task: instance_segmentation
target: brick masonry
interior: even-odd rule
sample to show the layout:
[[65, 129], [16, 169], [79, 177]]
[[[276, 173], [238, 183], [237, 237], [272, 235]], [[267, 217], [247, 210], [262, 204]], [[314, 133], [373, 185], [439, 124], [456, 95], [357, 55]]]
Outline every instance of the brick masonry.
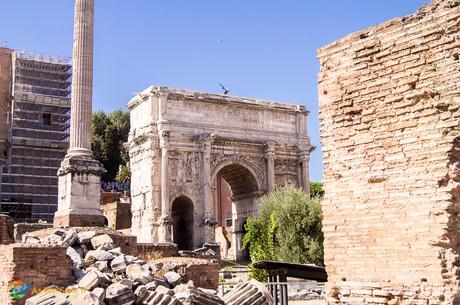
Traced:
[[324, 186], [326, 195], [323, 206], [325, 243], [325, 259], [329, 280], [327, 286], [329, 304], [460, 304], [460, 252], [459, 220], [460, 204], [460, 58], [460, 1], [435, 0], [409, 16], [394, 19], [385, 23], [350, 35], [318, 50], [321, 67], [318, 79], [322, 143], [324, 155]]
[[153, 261], [152, 263], [163, 263], [163, 269], [166, 270], [168, 269], [173, 270], [178, 273], [183, 277], [183, 281], [186, 282], [192, 280], [195, 286], [207, 289], [212, 289], [216, 290], [218, 288], [219, 280], [219, 266], [217, 262], [213, 262], [209, 260], [196, 258], [176, 257], [172, 257], [168, 258], [164, 258]]
[[16, 242], [20, 242], [22, 241], [22, 237], [25, 233], [29, 232], [33, 232], [53, 227], [53, 224], [43, 223], [16, 223], [18, 224], [14, 224], [14, 238]]
[[148, 261], [153, 258], [159, 258], [174, 257], [179, 256], [178, 251], [177, 245], [173, 243], [143, 243], [141, 244], [137, 244], [138, 253], [138, 257], [144, 260]]
[[6, 215], [4, 215], [0, 214], [0, 244], [7, 244], [14, 243], [14, 222], [12, 218]]
[[[56, 247], [19, 244], [0, 245], [0, 304], [6, 304], [23, 305], [26, 299], [36, 292], [51, 285], [56, 285], [60, 287], [66, 287], [73, 283], [72, 268], [72, 264], [66, 253], [66, 248], [60, 247]], [[32, 288], [28, 288], [28, 293], [25, 298], [13, 299], [8, 292], [8, 285], [16, 280], [20, 280], [28, 285], [32, 284]]]

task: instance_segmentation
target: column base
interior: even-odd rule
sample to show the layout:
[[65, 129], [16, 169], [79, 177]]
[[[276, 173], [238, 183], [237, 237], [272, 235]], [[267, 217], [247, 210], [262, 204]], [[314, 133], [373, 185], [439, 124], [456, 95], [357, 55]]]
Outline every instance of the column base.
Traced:
[[54, 227], [85, 226], [104, 226], [106, 221], [100, 206], [100, 198], [101, 194], [100, 177], [105, 171], [100, 163], [92, 158], [91, 156], [73, 155], [68, 154], [61, 164], [61, 167], [58, 172], [58, 210], [55, 214], [54, 221]]
[[159, 226], [158, 231], [159, 242], [164, 243], [174, 243], [173, 238], [173, 223], [171, 217], [168, 215], [162, 215], [157, 222]]
[[87, 227], [85, 226], [94, 227], [104, 227], [106, 220], [105, 216], [101, 215], [95, 215], [73, 214], [65, 214], [67, 215], [55, 216], [53, 221], [53, 225], [55, 228], [76, 227]]

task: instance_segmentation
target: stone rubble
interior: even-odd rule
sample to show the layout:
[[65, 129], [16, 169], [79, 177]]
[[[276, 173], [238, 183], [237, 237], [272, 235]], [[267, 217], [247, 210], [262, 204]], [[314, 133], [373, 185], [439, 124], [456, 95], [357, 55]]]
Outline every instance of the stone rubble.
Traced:
[[253, 280], [248, 282], [244, 282], [236, 286], [232, 291], [225, 295], [224, 300], [226, 305], [273, 305], [273, 300], [271, 296], [268, 291], [262, 283]]
[[105, 234], [99, 235], [92, 231], [77, 233], [74, 229], [66, 230], [58, 229], [48, 236], [41, 239], [30, 234], [25, 234], [23, 240], [26, 242], [57, 246], [67, 246], [67, 255], [73, 263], [74, 284], [64, 288], [53, 286], [47, 288], [40, 293], [26, 300], [26, 305], [151, 305], [159, 304], [166, 305], [191, 305], [260, 304], [267, 305], [271, 304], [268, 291], [263, 284], [252, 283], [248, 286], [237, 286], [237, 291], [231, 295], [239, 296], [245, 293], [251, 293], [247, 297], [258, 302], [256, 303], [239, 302], [231, 298], [231, 303], [226, 303], [217, 295], [217, 291], [195, 287], [193, 281], [188, 281], [178, 273], [172, 270], [168, 264], [158, 263], [148, 264], [144, 261], [136, 257], [123, 254], [120, 249], [115, 247], [115, 243], [109, 235]]

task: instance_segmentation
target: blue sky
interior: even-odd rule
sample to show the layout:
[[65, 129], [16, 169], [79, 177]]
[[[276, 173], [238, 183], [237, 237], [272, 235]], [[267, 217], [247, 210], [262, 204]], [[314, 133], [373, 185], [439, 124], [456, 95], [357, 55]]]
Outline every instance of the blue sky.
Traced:
[[[94, 109], [108, 111], [125, 106], [134, 93], [142, 90], [151, 84], [221, 93], [218, 82], [229, 86], [232, 95], [261, 98], [304, 104], [311, 112], [309, 119], [309, 133], [317, 150], [312, 154], [311, 178], [314, 182], [322, 179], [322, 156], [320, 147], [316, 79], [319, 68], [315, 50], [355, 31], [401, 16], [410, 14], [429, 0], [337, 0], [333, 1], [279, 0], [96, 0], [95, 74]], [[0, 21], [0, 44], [14, 49], [71, 56], [73, 23], [73, 0], [2, 0], [2, 11]]]

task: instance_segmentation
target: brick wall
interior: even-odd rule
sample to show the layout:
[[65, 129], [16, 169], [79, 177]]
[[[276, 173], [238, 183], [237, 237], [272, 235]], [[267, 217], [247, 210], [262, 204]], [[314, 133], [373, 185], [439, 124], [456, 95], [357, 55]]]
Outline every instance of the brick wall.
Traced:
[[142, 243], [137, 245], [138, 253], [138, 257], [144, 260], [149, 261], [153, 259], [178, 256], [178, 249], [176, 244], [170, 243]]
[[[33, 245], [17, 244], [5, 245], [0, 246], [0, 304], [15, 304], [20, 305], [24, 304], [26, 299], [31, 296], [34, 292], [52, 285], [56, 285], [60, 287], [66, 287], [73, 283], [72, 268], [72, 264], [66, 253], [66, 248], [58, 247], [46, 247]], [[28, 285], [32, 284], [32, 288], [29, 288], [26, 297], [18, 299], [13, 299], [8, 293], [8, 285], [16, 280], [21, 280]]]
[[14, 224], [14, 238], [16, 242], [20, 242], [22, 241], [22, 237], [25, 233], [29, 232], [33, 232], [49, 228], [53, 228], [53, 224], [43, 223], [16, 223], [18, 224]]
[[192, 279], [195, 287], [199, 287], [207, 289], [212, 289], [216, 290], [218, 288], [219, 280], [219, 267], [218, 263], [208, 260], [204, 259], [180, 257], [173, 257], [169, 258], [165, 258], [156, 260], [151, 263], [157, 263], [161, 262], [164, 266], [163, 269], [167, 268], [173, 270], [178, 273], [182, 276], [185, 283]]
[[0, 214], [0, 244], [7, 244], [14, 243], [14, 222], [12, 218], [6, 215], [4, 215]]
[[460, 237], [459, 233], [460, 189], [460, 63], [459, 59], [460, 45], [460, 1], [435, 0], [410, 16], [394, 19], [386, 23], [349, 35], [317, 51], [321, 66], [318, 81], [322, 143], [324, 155], [324, 185], [326, 196], [323, 204], [325, 243], [325, 261], [329, 278], [328, 299], [330, 303], [433, 304], [460, 303], [458, 288], [460, 280]]
[[115, 202], [108, 203], [101, 205], [104, 215], [108, 221], [108, 225], [111, 229], [118, 230], [122, 229], [131, 228], [131, 204], [117, 201]]

